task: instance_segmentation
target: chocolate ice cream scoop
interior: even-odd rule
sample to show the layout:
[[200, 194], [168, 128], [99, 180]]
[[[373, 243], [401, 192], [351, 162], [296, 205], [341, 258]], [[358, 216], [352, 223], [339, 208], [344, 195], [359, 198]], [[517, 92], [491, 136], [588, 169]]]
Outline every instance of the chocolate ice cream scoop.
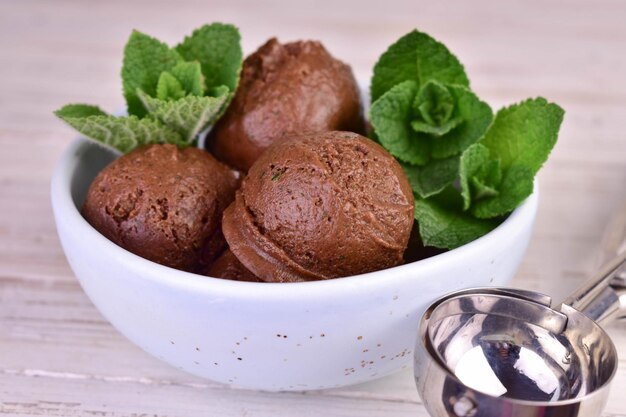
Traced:
[[229, 108], [211, 132], [206, 144], [217, 158], [240, 170], [247, 171], [263, 151], [277, 139], [295, 134], [342, 130], [364, 132], [364, 123], [359, 90], [349, 66], [333, 58], [319, 42], [305, 41], [281, 44], [273, 37], [244, 61], [239, 87]]
[[225, 243], [221, 230], [221, 218], [223, 211], [232, 201], [239, 182], [236, 174], [204, 150], [192, 147], [180, 149], [173, 145], [150, 145], [136, 150], [120, 157], [101, 171], [90, 186], [82, 211], [84, 218], [97, 230], [116, 244], [140, 256], [167, 266], [187, 271], [198, 271], [208, 266], [222, 251]]
[[238, 281], [263, 282], [246, 268], [235, 256], [228, 248], [218, 259], [214, 261], [206, 273], [207, 276], [232, 280]]
[[336, 131], [284, 139], [274, 144], [264, 152], [250, 169], [234, 202], [223, 214], [223, 232], [231, 250], [243, 265], [263, 281], [286, 282], [317, 280], [348, 276], [387, 268], [400, 264], [409, 238], [413, 222], [414, 200], [408, 180], [396, 160], [378, 144], [355, 133]]

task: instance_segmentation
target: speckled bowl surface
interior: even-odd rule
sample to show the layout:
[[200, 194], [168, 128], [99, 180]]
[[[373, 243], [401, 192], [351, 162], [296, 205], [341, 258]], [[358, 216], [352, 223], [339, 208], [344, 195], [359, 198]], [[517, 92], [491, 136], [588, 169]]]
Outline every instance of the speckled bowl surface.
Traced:
[[327, 281], [281, 284], [238, 282], [201, 276], [172, 269], [141, 258], [115, 245], [100, 234], [83, 219], [79, 211], [89, 185], [98, 172], [115, 157], [112, 153], [86, 140], [78, 139], [67, 148], [54, 173], [51, 188], [52, 202], [58, 233], [68, 261], [88, 296], [104, 316], [124, 335], [147, 352], [176, 367], [199, 376], [228, 384], [263, 390], [304, 390], [336, 387], [368, 381], [411, 366], [417, 327], [422, 312], [431, 301], [446, 293], [471, 286], [506, 285], [515, 273], [529, 242], [538, 202], [537, 190], [497, 228], [485, 236], [460, 248], [420, 261], [373, 273]]

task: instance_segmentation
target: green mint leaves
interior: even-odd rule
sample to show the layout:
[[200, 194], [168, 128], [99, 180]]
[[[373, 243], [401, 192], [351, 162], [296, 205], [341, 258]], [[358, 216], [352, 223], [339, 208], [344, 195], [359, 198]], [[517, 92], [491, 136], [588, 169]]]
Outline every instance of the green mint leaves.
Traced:
[[[457, 156], [466, 148], [480, 139], [491, 123], [493, 117], [490, 107], [469, 90], [469, 81], [460, 62], [444, 45], [425, 34], [414, 30], [389, 47], [375, 65], [371, 86], [372, 105], [370, 111], [370, 120], [377, 139], [392, 155], [405, 164], [405, 170], [410, 177], [424, 177], [424, 171], [439, 173], [436, 187], [417, 187], [413, 190], [421, 197], [426, 197], [452, 183], [458, 172], [458, 161], [441, 164], [438, 160]], [[448, 180], [445, 184], [439, 183], [444, 177]]]
[[499, 220], [489, 219], [478, 219], [461, 210], [461, 202], [457, 190], [449, 186], [440, 194], [428, 199], [415, 199], [415, 216], [422, 241], [425, 246], [453, 249], [478, 238], [489, 232], [499, 224]]
[[243, 58], [243, 54], [240, 44], [240, 36], [238, 30], [232, 25], [217, 23], [206, 25], [194, 31], [191, 36], [186, 37], [175, 49], [186, 61], [196, 61], [200, 63], [206, 89], [212, 95], [214, 89], [221, 86], [227, 86], [230, 92], [234, 92], [237, 87]]
[[141, 99], [149, 113], [166, 126], [179, 133], [186, 143], [191, 143], [198, 134], [216, 121], [218, 114], [229, 98], [228, 90], [225, 87], [222, 95], [218, 97], [200, 97], [192, 95], [173, 100], [163, 100], [151, 97], [144, 93], [139, 94]]
[[149, 36], [137, 31], [133, 31], [125, 47], [123, 64], [121, 72], [124, 96], [126, 100], [129, 114], [141, 117], [146, 116], [146, 110], [143, 106], [138, 96], [138, 91], [141, 90], [152, 96], [156, 95], [156, 88], [160, 77], [163, 72], [172, 68], [178, 63], [183, 61], [181, 56], [167, 45]]
[[91, 138], [104, 146], [125, 153], [134, 149], [138, 146], [157, 143], [170, 143], [182, 146], [186, 144], [178, 133], [148, 118], [141, 119], [132, 115], [128, 117], [116, 117], [105, 113], [95, 106], [76, 104], [70, 104], [56, 111], [56, 115], [87, 137]]
[[415, 132], [429, 134], [435, 137], [440, 137], [447, 133], [462, 122], [462, 119], [457, 115], [453, 118], [453, 112], [455, 108], [455, 101], [450, 91], [443, 85], [434, 81], [429, 81], [420, 90], [415, 98], [412, 111], [416, 115], [416, 119], [410, 124]]
[[481, 141], [494, 154], [501, 160], [503, 169], [518, 164], [527, 165], [535, 174], [541, 167], [556, 143], [560, 126], [564, 116], [564, 112], [562, 108], [542, 98], [529, 99], [517, 104], [501, 109], [496, 116], [493, 125]]
[[414, 165], [425, 165], [429, 159], [430, 150], [427, 143], [420, 143], [417, 133], [412, 130], [411, 123], [413, 119], [413, 103], [418, 91], [418, 83], [408, 80], [394, 86], [373, 103], [370, 112], [370, 121], [381, 144], [395, 157], [399, 160]]
[[[174, 66], [171, 70], [162, 72], [158, 80], [156, 87], [156, 98], [163, 100], [178, 100], [188, 95], [201, 96], [204, 94], [204, 81], [199, 62], [182, 62]], [[148, 94], [140, 88], [135, 91], [144, 105], [140, 92], [146, 94]]]
[[533, 191], [534, 177], [555, 145], [564, 112], [560, 107], [541, 98], [532, 99], [500, 110], [494, 118], [491, 108], [469, 89], [469, 81], [461, 63], [444, 45], [425, 34], [415, 30], [404, 36], [388, 48], [375, 65], [371, 86], [372, 103], [369, 114], [374, 137], [401, 163], [416, 197], [415, 215], [424, 244], [441, 248], [455, 248], [478, 238], [498, 225], [504, 217], [525, 200]]
[[[438, 160], [460, 155], [463, 150], [480, 139], [486, 132], [492, 121], [492, 112], [487, 104], [479, 100], [474, 93], [462, 86], [454, 85], [445, 85], [435, 81], [429, 81], [419, 89], [417, 82], [408, 80], [395, 85], [372, 104], [370, 111], [370, 120], [379, 142], [398, 160], [414, 166], [416, 170]], [[420, 196], [425, 197], [419, 190], [415, 190]]]
[[447, 159], [435, 160], [429, 164], [422, 167], [417, 167], [407, 164], [400, 163], [408, 178], [414, 193], [423, 198], [438, 194], [456, 179], [459, 173], [459, 161], [457, 157], [445, 158]]
[[420, 86], [432, 79], [443, 84], [459, 85], [469, 87], [469, 82], [462, 65], [454, 55], [442, 44], [424, 33], [415, 30], [401, 38], [388, 49], [379, 59], [375, 66], [370, 91], [373, 102], [394, 86], [404, 81], [414, 81]]
[[129, 117], [116, 117], [106, 114], [93, 105], [68, 105], [54, 113], [87, 137], [122, 152], [128, 152], [141, 145], [151, 143], [171, 143], [183, 146], [194, 144], [200, 132], [214, 124], [225, 111], [232, 98], [237, 87], [243, 59], [238, 30], [232, 25], [216, 23], [198, 28], [180, 44], [172, 48], [156, 39], [137, 31], [133, 31], [124, 49], [124, 58], [121, 72], [124, 96], [127, 103]]
[[498, 189], [501, 181], [501, 168], [499, 159], [491, 159], [489, 149], [481, 144], [474, 144], [467, 149], [462, 155], [460, 161], [460, 175], [461, 195], [463, 199], [463, 210], [468, 210], [473, 200], [477, 201], [484, 198], [497, 196], [499, 193]]
[[504, 215], [513, 210], [532, 193], [534, 177], [548, 157], [557, 140], [559, 130], [565, 112], [557, 105], [549, 102], [542, 98], [536, 98], [501, 109], [496, 116], [493, 124], [483, 139], [477, 144], [467, 149], [463, 155], [460, 176], [465, 209], [469, 208], [474, 216], [480, 218], [491, 218]]

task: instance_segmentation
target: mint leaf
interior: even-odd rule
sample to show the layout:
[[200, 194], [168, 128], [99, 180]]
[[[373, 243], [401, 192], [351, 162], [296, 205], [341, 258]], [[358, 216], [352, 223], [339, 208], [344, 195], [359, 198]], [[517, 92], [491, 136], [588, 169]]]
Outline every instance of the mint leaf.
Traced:
[[63, 107], [55, 112], [55, 116], [56, 115], [61, 118], [66, 117], [78, 117], [99, 116], [103, 116], [108, 115], [97, 106], [85, 104], [68, 104]]
[[160, 75], [156, 91], [156, 97], [162, 100], [176, 100], [189, 95], [202, 96], [204, 92], [204, 80], [199, 62], [181, 62], [175, 66], [169, 71], [165, 71]]
[[[473, 194], [477, 194], [476, 197], [479, 198], [492, 189], [497, 193], [494, 186], [489, 185], [490, 181], [499, 180], [500, 172], [499, 160], [491, 160], [489, 149], [479, 143], [469, 146], [463, 153], [460, 159], [460, 179], [461, 195], [463, 199], [463, 210], [469, 210], [472, 200]], [[489, 173], [489, 178], [486, 174]], [[497, 172], [492, 171], [497, 170]]]
[[446, 86], [452, 97], [455, 104], [455, 108], [451, 118], [453, 120], [460, 121], [454, 128], [436, 140], [432, 140], [431, 157], [439, 159], [448, 157], [459, 154], [469, 146], [476, 142], [484, 136], [492, 122], [493, 118], [493, 114], [489, 105], [482, 101], [472, 92], [465, 87], [455, 86]]
[[494, 229], [500, 223], [495, 220], [487, 220], [474, 218], [466, 212], [461, 211], [459, 194], [453, 199], [455, 190], [448, 189], [449, 192], [427, 199], [415, 199], [415, 216], [419, 229], [420, 235], [424, 245], [440, 248], [454, 249], [480, 237]]
[[196, 61], [192, 62], [182, 62], [173, 67], [170, 71], [173, 76], [177, 79], [186, 93], [198, 96], [202, 96], [205, 90], [204, 79], [202, 72], [200, 63]]
[[550, 103], [543, 98], [527, 99], [520, 103], [501, 109], [497, 114], [492, 126], [480, 142], [490, 150], [492, 158], [501, 159], [502, 168], [506, 169], [515, 164], [527, 166], [535, 174], [544, 163], [556, 142], [564, 114], [564, 110], [554, 103]]
[[210, 96], [215, 97], [220, 97], [223, 95], [229, 94], [224, 104], [219, 112], [216, 116], [215, 121], [211, 123], [213, 124], [222, 117], [228, 108], [230, 102], [234, 96], [234, 93], [229, 93], [229, 90], [227, 86], [222, 85], [217, 87], [212, 88], [210, 92]]
[[463, 121], [457, 118], [448, 121], [439, 126], [434, 126], [424, 122], [418, 121], [412, 121], [411, 126], [413, 130], [419, 133], [423, 133], [428, 134], [435, 137], [439, 137], [445, 135], [461, 123]]
[[[472, 199], [477, 201], [485, 198], [498, 196], [500, 193], [499, 188], [501, 184], [502, 173], [499, 160], [488, 160], [483, 166], [482, 165], [476, 174], [470, 178], [470, 186], [472, 190]], [[488, 217], [495, 217], [498, 215], [494, 215]]]
[[[186, 93], [181, 84], [170, 72], [164, 71], [160, 76], [157, 84], [156, 93], [156, 97], [161, 100], [177, 100], [185, 96]], [[141, 95], [139, 92], [138, 94], [141, 100]]]
[[443, 45], [424, 33], [414, 30], [398, 40], [382, 54], [375, 66], [370, 89], [372, 103], [369, 114], [372, 127], [371, 137], [388, 150], [400, 163], [416, 196], [415, 213], [422, 239], [427, 245], [443, 248], [454, 248], [477, 238], [493, 229], [503, 217], [516, 208], [532, 193], [535, 175], [547, 158], [557, 139], [559, 128], [563, 118], [563, 109], [541, 98], [533, 99], [503, 109], [494, 117], [492, 109], [469, 89], [469, 82], [462, 65], [454, 55]]
[[455, 106], [455, 104], [452, 96], [446, 87], [439, 83], [434, 81], [429, 81], [422, 87], [416, 97], [414, 105], [414, 112], [420, 115], [427, 124], [435, 126], [440, 126], [449, 121]]
[[[485, 168], [477, 176], [477, 168], [461, 165], [461, 183], [464, 193], [464, 198], [472, 200], [471, 213], [478, 218], [491, 218], [507, 214], [518, 206], [532, 193], [534, 177], [547, 158], [556, 142], [564, 112], [559, 106], [541, 98], [527, 100], [500, 110], [497, 114], [492, 126], [480, 141], [480, 146], [471, 151], [480, 150], [482, 164], [495, 164], [488, 161], [498, 161], [499, 168]], [[498, 184], [496, 170], [502, 172], [502, 181]], [[469, 197], [468, 186], [474, 186], [473, 196]], [[469, 153], [467, 159], [474, 158]], [[466, 199], [463, 207], [468, 207]], [[488, 158], [484, 157], [488, 151]], [[471, 178], [471, 183], [466, 181]]]
[[[457, 155], [484, 135], [491, 123], [493, 117], [490, 107], [479, 99], [471, 91], [459, 86], [444, 86], [430, 80], [418, 93], [416, 81], [405, 81], [393, 87], [371, 105], [370, 120], [379, 142], [394, 156], [400, 161], [421, 166], [427, 164], [430, 159], [443, 159]], [[425, 119], [435, 122], [444, 122], [443, 126], [432, 126]], [[441, 103], [428, 103], [429, 97], [433, 97]], [[431, 112], [427, 117], [422, 114]], [[452, 103], [452, 110], [448, 108]]]
[[214, 122], [230, 98], [230, 95], [226, 89], [222, 89], [223, 94], [218, 97], [201, 97], [190, 95], [174, 101], [169, 101], [151, 97], [140, 91], [140, 97], [145, 106], [153, 117], [155, 117], [164, 124], [181, 135], [185, 143], [192, 143], [198, 134]]
[[[483, 198], [497, 196], [499, 193], [495, 186], [489, 184], [485, 179], [477, 177], [472, 177], [470, 181], [471, 181], [471, 185], [474, 190], [475, 199], [479, 200]], [[494, 165], [488, 165], [492, 167], [496, 165]], [[498, 162], [496, 161], [489, 161], [492, 162]]]
[[162, 72], [169, 70], [183, 60], [177, 52], [156, 39], [137, 31], [133, 31], [125, 47], [123, 64], [121, 73], [122, 77], [124, 94], [127, 104], [129, 114], [141, 117], [145, 116], [146, 111], [137, 95], [138, 88], [152, 96], [156, 95], [157, 84]]
[[444, 135], [461, 123], [460, 117], [451, 118], [455, 107], [455, 101], [448, 89], [443, 85], [434, 81], [428, 81], [419, 91], [413, 105], [413, 111], [419, 119], [415, 120], [411, 123], [412, 128], [417, 132], [425, 133], [435, 137], [439, 137]]
[[411, 123], [413, 116], [413, 105], [418, 89], [416, 81], [405, 81], [393, 87], [372, 104], [370, 111], [370, 120], [379, 142], [398, 160], [415, 165], [423, 165], [428, 162], [430, 150], [428, 141], [418, 141], [418, 134], [412, 130]]
[[482, 190], [477, 190], [475, 193], [478, 199], [483, 197], [486, 192], [488, 192], [486, 188], [494, 188], [495, 189], [499, 187], [501, 183], [502, 177], [502, 171], [500, 161], [499, 159], [492, 159], [484, 165], [481, 168], [478, 172], [478, 175], [474, 177], [476, 185], [479, 183], [483, 184], [486, 186], [484, 194]]
[[[209, 95], [213, 97], [219, 97], [223, 95], [229, 94], [229, 90], [230, 91], [228, 87], [224, 85], [220, 86], [218, 86], [211, 89]], [[230, 93], [231, 97], [235, 93]]]
[[462, 65], [454, 55], [441, 43], [424, 33], [414, 30], [401, 38], [389, 47], [381, 56], [375, 65], [370, 91], [372, 103], [396, 85], [408, 80], [415, 81], [419, 88], [429, 80], [438, 81], [443, 84], [454, 84], [469, 87], [469, 82]]
[[491, 198], [483, 198], [473, 202], [471, 209], [471, 213], [476, 217], [485, 219], [500, 216], [507, 214], [519, 206], [533, 191], [534, 177], [534, 173], [528, 166], [520, 165], [513, 165], [506, 170], [503, 174], [502, 181], [497, 190], [498, 194]]
[[78, 105], [69, 105], [57, 110], [55, 114], [86, 137], [110, 148], [126, 153], [142, 145], [154, 143], [170, 143], [183, 146], [185, 144], [179, 134], [156, 121], [149, 119], [140, 119], [132, 115], [128, 117], [117, 117], [106, 114], [94, 106]]
[[413, 191], [420, 197], [424, 198], [429, 197], [440, 192], [446, 187], [454, 182], [459, 172], [459, 158], [453, 157], [448, 159], [434, 160], [422, 167], [401, 163], [401, 165], [411, 185]]
[[233, 92], [237, 89], [242, 63], [243, 55], [240, 44], [240, 36], [236, 27], [228, 24], [214, 23], [209, 25], [205, 25], [193, 32], [191, 36], [186, 37], [183, 42], [176, 47], [176, 51], [187, 61], [199, 61], [205, 80], [205, 89], [210, 92], [212, 88], [225, 85]]

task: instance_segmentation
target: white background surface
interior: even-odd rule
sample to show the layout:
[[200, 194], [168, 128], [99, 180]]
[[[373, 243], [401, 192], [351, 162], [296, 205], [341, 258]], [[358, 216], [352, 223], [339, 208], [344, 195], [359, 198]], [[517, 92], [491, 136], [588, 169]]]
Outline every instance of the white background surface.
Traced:
[[[245, 51], [249, 53], [273, 34], [285, 41], [310, 38], [321, 40], [334, 55], [351, 64], [359, 78], [368, 78], [376, 58], [390, 43], [416, 26], [448, 44], [465, 65], [477, 93], [495, 107], [540, 94], [562, 105], [567, 112], [557, 148], [540, 175], [542, 193], [535, 233], [527, 256], [514, 283], [520, 287], [543, 291], [558, 297], [576, 287], [589, 273], [606, 218], [626, 196], [626, 3], [619, 1], [428, 2], [408, 1], [363, 2], [316, 1], [308, 5], [291, 1], [255, 2], [201, 0], [184, 2], [158, 0], [149, 2], [0, 1], [0, 291], [0, 415], [129, 416], [426, 416], [408, 371], [369, 384], [321, 392], [274, 394], [237, 390], [189, 376], [158, 362], [125, 340], [93, 308], [70, 271], [58, 243], [50, 211], [48, 183], [54, 162], [75, 135], [50, 113], [67, 102], [95, 102], [111, 112], [123, 106], [119, 74], [123, 45], [133, 27], [173, 43], [199, 24], [219, 20], [237, 24], [241, 29]], [[621, 358], [605, 416], [626, 416], [626, 322], [609, 327]]]

